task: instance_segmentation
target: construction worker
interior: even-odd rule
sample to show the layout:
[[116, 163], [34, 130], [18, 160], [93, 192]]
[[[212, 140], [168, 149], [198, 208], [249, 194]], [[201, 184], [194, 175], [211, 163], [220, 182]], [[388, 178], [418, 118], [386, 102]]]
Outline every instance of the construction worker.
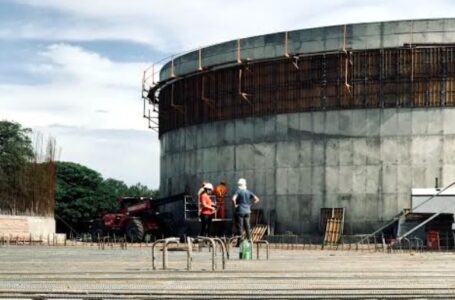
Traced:
[[224, 199], [227, 193], [227, 188], [226, 184], [224, 180], [221, 180], [219, 184], [215, 187], [214, 191], [215, 197], [216, 195], [217, 214], [217, 218], [223, 219], [225, 218], [225, 214]]
[[[201, 185], [199, 189], [197, 194], [198, 196], [198, 201], [200, 196], [204, 191], [206, 189], [204, 188], [207, 183], [209, 183], [209, 181], [205, 179], [201, 181]], [[215, 205], [215, 204], [212, 200], [212, 204]], [[199, 209], [199, 213], [200, 215], [200, 211]]]
[[213, 185], [208, 182], [201, 188], [203, 189], [199, 196], [200, 208], [201, 229], [200, 234], [202, 236], [208, 236], [210, 232], [211, 223], [212, 223], [213, 216], [216, 210], [209, 196], [213, 191]]
[[247, 188], [247, 181], [243, 178], [238, 179], [238, 188], [237, 192], [233, 195], [232, 200], [233, 205], [235, 208], [235, 218], [237, 229], [239, 235], [243, 236], [242, 230], [244, 229], [247, 240], [251, 240], [251, 227], [250, 223], [251, 205], [256, 203], [260, 201], [260, 199], [250, 191]]

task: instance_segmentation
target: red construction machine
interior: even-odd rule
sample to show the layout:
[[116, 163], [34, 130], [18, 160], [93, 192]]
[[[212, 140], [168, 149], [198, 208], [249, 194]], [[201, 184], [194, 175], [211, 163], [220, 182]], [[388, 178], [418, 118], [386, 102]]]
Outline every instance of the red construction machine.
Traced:
[[174, 220], [172, 213], [159, 211], [159, 207], [167, 204], [179, 201], [183, 201], [185, 194], [180, 194], [172, 196], [158, 199], [139, 197], [118, 197], [119, 207], [115, 212], [107, 212], [99, 219], [93, 220], [90, 227], [90, 232], [93, 240], [97, 241], [107, 235], [113, 236], [115, 234], [118, 236], [124, 236], [131, 242], [143, 241], [147, 234], [148, 235], [158, 238], [174, 235], [177, 235], [182, 232], [182, 225], [177, 226]]

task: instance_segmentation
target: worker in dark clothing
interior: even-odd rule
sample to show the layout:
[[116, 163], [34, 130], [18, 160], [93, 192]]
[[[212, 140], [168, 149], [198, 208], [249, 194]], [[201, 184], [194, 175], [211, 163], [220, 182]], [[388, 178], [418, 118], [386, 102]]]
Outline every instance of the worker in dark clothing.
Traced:
[[251, 240], [251, 227], [250, 223], [251, 205], [256, 203], [260, 201], [260, 199], [250, 191], [247, 188], [245, 179], [241, 178], [238, 182], [238, 189], [232, 198], [232, 202], [235, 208], [235, 219], [237, 227], [237, 231], [239, 235], [243, 236], [243, 228], [245, 231], [246, 239]]
[[210, 229], [213, 217], [216, 210], [209, 196], [213, 190], [213, 185], [210, 183], [206, 183], [203, 187], [203, 189], [199, 195], [200, 209], [201, 228], [200, 235], [203, 236], [208, 236], [210, 233]]

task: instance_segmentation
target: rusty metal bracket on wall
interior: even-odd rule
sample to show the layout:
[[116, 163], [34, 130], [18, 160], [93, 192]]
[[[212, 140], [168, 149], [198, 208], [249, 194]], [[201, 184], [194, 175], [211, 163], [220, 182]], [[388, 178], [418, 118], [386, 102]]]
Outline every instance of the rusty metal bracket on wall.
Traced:
[[241, 68], [239, 68], [239, 79], [238, 83], [239, 89], [238, 87], [238, 92], [242, 99], [246, 101], [248, 104], [252, 105], [252, 104], [249, 98], [247, 97], [251, 96], [247, 93], [242, 91], [242, 85], [243, 69]]
[[284, 45], [284, 56], [290, 59], [294, 67], [298, 70], [299, 68], [298, 62], [299, 60], [299, 56], [295, 55], [291, 55], [289, 52], [289, 39], [288, 34], [289, 34], [286, 30], [285, 34]]

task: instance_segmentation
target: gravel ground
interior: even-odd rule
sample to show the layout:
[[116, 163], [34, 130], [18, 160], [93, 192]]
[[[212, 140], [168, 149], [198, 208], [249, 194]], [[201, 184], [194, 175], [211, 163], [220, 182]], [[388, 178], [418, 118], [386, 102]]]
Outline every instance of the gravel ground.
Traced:
[[150, 247], [130, 247], [126, 251], [118, 247], [101, 250], [93, 247], [3, 246], [0, 250], [0, 298], [26, 298], [30, 299], [63, 298], [91, 299], [96, 298], [167, 298], [171, 299], [230, 298], [234, 299], [245, 298], [289, 298], [366, 299], [401, 298], [406, 299], [455, 298], [455, 256], [453, 252], [389, 253], [363, 251], [305, 250], [271, 250], [270, 260], [241, 261], [237, 259], [237, 249], [233, 249], [233, 259], [227, 261], [225, 270], [221, 270], [221, 254], [217, 254], [217, 271], [211, 271], [211, 254], [206, 250], [193, 252], [192, 271], [186, 271], [186, 251], [169, 251], [169, 270], [161, 270], [161, 250], [157, 254], [157, 270], [152, 269]]

